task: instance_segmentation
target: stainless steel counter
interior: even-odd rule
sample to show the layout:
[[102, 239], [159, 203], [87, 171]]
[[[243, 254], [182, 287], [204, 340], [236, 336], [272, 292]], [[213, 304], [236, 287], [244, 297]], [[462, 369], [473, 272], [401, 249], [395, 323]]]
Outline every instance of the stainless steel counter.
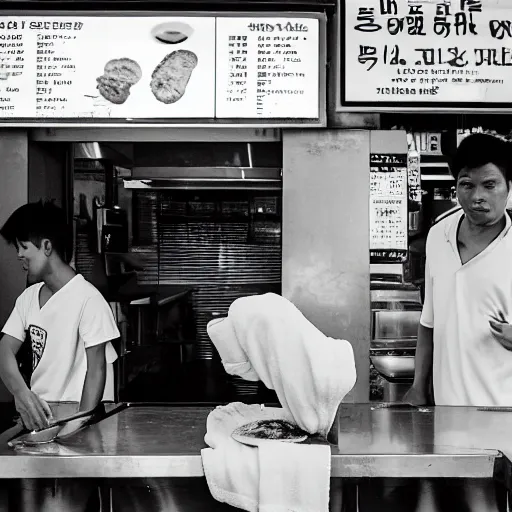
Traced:
[[[512, 454], [512, 412], [481, 412], [474, 408], [432, 407], [427, 412], [376, 408], [370, 404], [347, 404], [340, 408], [336, 426], [338, 445], [332, 445], [332, 477], [441, 477], [492, 478], [504, 459], [501, 452]], [[97, 477], [103, 478], [170, 477], [203, 477], [200, 450], [205, 447], [204, 438], [207, 417], [213, 407], [177, 407], [146, 405], [141, 406], [133, 405], [78, 433], [66, 441], [14, 450], [7, 446], [6, 441], [15, 435], [15, 430], [0, 435], [0, 478], [44, 478]]]

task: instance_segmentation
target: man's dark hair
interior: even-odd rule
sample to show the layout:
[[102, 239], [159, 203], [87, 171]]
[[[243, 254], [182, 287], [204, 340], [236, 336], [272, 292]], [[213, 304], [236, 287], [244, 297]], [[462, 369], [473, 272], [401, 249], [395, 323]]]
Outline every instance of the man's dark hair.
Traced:
[[73, 236], [72, 227], [68, 224], [64, 210], [53, 203], [53, 201], [41, 201], [25, 204], [14, 211], [0, 230], [0, 235], [10, 244], [14, 244], [18, 250], [18, 242], [31, 241], [36, 247], [40, 248], [43, 239], [47, 239], [51, 241], [53, 249], [65, 263], [69, 264], [71, 260], [73, 247]]
[[479, 133], [472, 134], [463, 139], [458, 148], [454, 157], [451, 172], [456, 181], [462, 169], [474, 169], [485, 165], [491, 163], [495, 165], [499, 168], [508, 184], [508, 181], [512, 180], [512, 143], [489, 134]]

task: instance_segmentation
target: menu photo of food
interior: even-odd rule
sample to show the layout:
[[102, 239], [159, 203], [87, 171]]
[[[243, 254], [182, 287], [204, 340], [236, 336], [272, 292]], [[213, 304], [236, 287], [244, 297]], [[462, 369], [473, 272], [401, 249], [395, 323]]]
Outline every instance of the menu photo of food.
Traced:
[[[95, 41], [93, 52], [97, 59], [87, 59], [97, 71], [93, 73], [87, 68], [87, 88], [83, 95], [86, 109], [94, 112], [94, 117], [129, 118], [147, 118], [214, 117], [215, 61], [215, 18], [156, 18], [152, 17], [132, 19], [128, 18], [117, 19], [116, 24], [123, 23], [123, 34], [127, 35], [125, 40], [110, 37], [103, 45]], [[136, 20], [136, 26], [129, 27]]]
[[107, 100], [114, 104], [123, 104], [128, 98], [130, 94], [130, 90], [131, 86], [139, 82], [142, 76], [142, 71], [140, 65], [136, 62], [127, 58], [113, 59], [107, 62], [104, 69], [104, 74], [97, 78], [99, 93]]

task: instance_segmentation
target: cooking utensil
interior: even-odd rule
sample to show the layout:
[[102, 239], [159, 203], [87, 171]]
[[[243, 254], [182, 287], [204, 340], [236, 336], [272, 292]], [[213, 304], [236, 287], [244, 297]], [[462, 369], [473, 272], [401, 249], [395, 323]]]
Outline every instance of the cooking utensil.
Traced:
[[82, 411], [77, 413], [53, 422], [49, 427], [33, 431], [22, 433], [7, 443], [10, 447], [14, 447], [18, 445], [35, 445], [49, 443], [56, 439], [61, 430], [63, 430], [67, 424], [77, 419], [92, 417], [94, 411]]
[[29, 432], [25, 434], [23, 434], [8, 442], [8, 446], [13, 447], [24, 445], [35, 445], [49, 443], [53, 441], [56, 437], [58, 433], [62, 428], [60, 425], [55, 425], [50, 427], [49, 427], [42, 430]]

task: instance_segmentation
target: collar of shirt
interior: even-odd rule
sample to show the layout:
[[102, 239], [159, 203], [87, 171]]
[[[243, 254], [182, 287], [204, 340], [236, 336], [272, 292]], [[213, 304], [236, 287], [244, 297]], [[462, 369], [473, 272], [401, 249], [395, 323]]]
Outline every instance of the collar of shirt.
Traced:
[[[448, 223], [445, 228], [445, 238], [447, 242], [451, 244], [452, 248], [456, 254], [460, 262], [460, 259], [457, 241], [457, 234], [459, 225], [464, 214], [462, 209], [453, 216], [452, 222]], [[506, 236], [512, 226], [512, 221], [509, 213], [505, 210], [505, 217], [506, 223], [504, 229], [500, 233], [496, 239], [485, 249], [480, 254], [486, 251], [489, 246], [497, 244], [498, 242]]]

